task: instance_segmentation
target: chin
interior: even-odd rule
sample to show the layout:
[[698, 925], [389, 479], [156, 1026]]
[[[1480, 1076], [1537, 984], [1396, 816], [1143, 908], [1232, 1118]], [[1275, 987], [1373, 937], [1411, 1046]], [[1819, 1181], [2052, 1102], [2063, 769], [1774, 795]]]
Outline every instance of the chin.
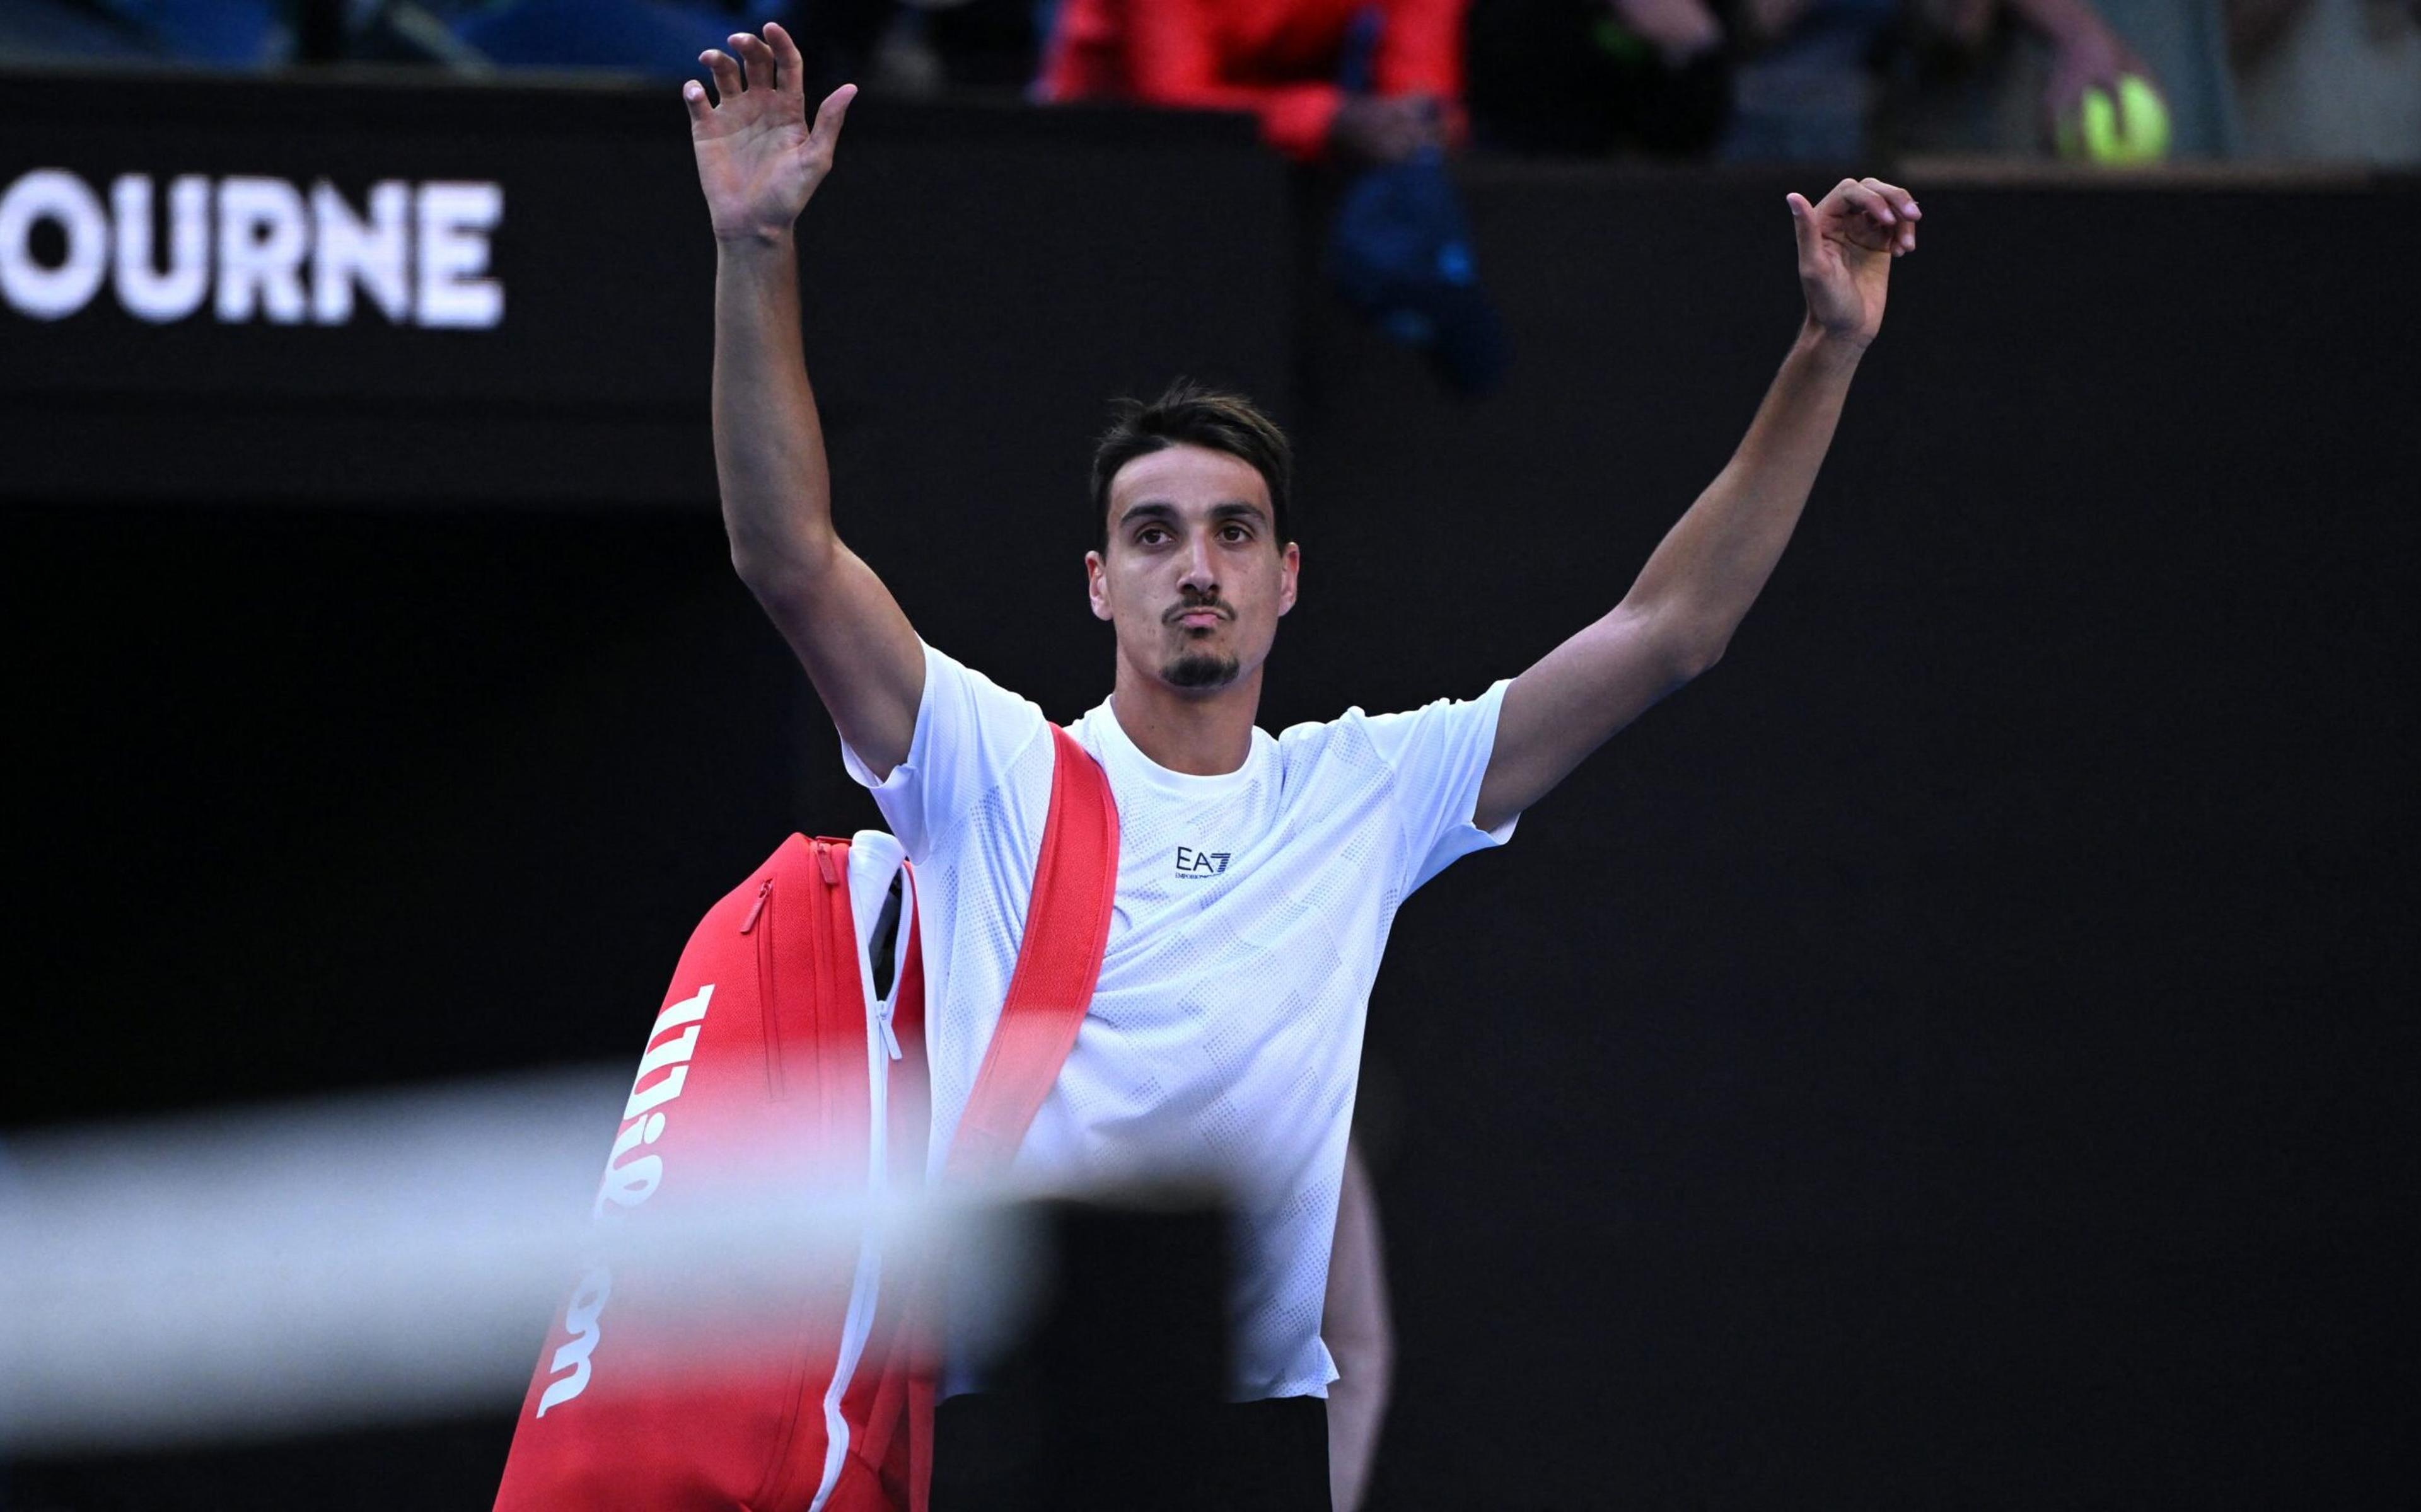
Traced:
[[1160, 671], [1163, 680], [1178, 690], [1192, 692], [1212, 691], [1232, 684], [1241, 674], [1241, 662], [1233, 655], [1205, 650], [1184, 650], [1165, 662]]

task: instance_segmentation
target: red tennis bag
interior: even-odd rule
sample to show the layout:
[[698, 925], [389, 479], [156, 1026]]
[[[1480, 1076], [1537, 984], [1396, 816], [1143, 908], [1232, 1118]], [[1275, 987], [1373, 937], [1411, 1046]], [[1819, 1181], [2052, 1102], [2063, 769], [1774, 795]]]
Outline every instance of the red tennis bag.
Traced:
[[[698, 924], [651, 1029], [595, 1202], [598, 1243], [550, 1333], [532, 1376], [495, 1504], [497, 1512], [923, 1512], [930, 1473], [932, 1363], [918, 1342], [915, 1267], [883, 1252], [881, 1218], [864, 1219], [864, 1200], [924, 1184], [929, 1108], [914, 875], [895, 839], [870, 831], [851, 841], [793, 836]], [[1007, 999], [945, 1169], [953, 1179], [998, 1169], [1014, 1152], [1072, 1046], [1099, 974], [1114, 898], [1118, 822], [1105, 776], [1087, 752], [1054, 725], [1054, 777], [1027, 924]], [[769, 1265], [762, 1226], [716, 1229], [760, 1210], [790, 1212], [794, 1194], [806, 1223], [781, 1235]], [[640, 1239], [685, 1232], [692, 1243], [650, 1246]], [[820, 1234], [817, 1213], [840, 1214]]]

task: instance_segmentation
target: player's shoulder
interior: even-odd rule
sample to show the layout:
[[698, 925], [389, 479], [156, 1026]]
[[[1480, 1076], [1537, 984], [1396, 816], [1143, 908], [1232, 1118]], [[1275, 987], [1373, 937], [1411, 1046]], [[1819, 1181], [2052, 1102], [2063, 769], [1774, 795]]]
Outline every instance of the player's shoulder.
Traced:
[[999, 694], [1025, 701], [987, 674], [972, 666], [928, 642], [922, 642], [929, 676], [938, 677], [946, 682], [971, 687], [988, 694]]
[[1281, 750], [1312, 749], [1367, 725], [1370, 717], [1360, 706], [1351, 706], [1336, 717], [1324, 721], [1306, 721], [1286, 726], [1279, 731], [1276, 739]]
[[1297, 763], [1342, 757], [1393, 767], [1414, 753], [1447, 737], [1464, 722], [1483, 711], [1498, 693], [1493, 687], [1477, 700], [1441, 696], [1409, 709], [1373, 714], [1355, 705], [1333, 720], [1290, 725], [1279, 736], [1279, 745], [1291, 772]]
[[1279, 759], [1291, 781], [1305, 772], [1332, 763], [1360, 765], [1371, 762], [1384, 765], [1372, 734], [1373, 718], [1360, 707], [1353, 705], [1333, 719], [1300, 723], [1284, 727], [1275, 739]]
[[1335, 719], [1302, 723], [1286, 727], [1277, 738], [1282, 747], [1298, 747], [1308, 750], [1341, 741], [1359, 740], [1383, 742], [1392, 736], [1423, 722], [1448, 715], [1471, 701], [1442, 696], [1409, 709], [1371, 714], [1358, 705], [1350, 707]]
[[956, 717], [974, 720], [987, 726], [1004, 726], [1023, 732], [1038, 731], [1047, 722], [1044, 712], [1037, 702], [927, 643], [925, 648], [929, 702], [957, 705]]

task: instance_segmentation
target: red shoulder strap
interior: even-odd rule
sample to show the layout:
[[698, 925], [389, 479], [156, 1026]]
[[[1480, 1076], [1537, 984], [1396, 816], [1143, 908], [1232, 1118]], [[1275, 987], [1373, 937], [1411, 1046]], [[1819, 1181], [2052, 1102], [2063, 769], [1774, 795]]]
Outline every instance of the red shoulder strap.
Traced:
[[1051, 800], [1023, 940], [1000, 1018], [977, 1074], [945, 1165], [945, 1175], [954, 1179], [998, 1172], [1015, 1153], [1071, 1049], [1094, 992], [1105, 949], [1115, 894], [1119, 831], [1116, 804], [1101, 767], [1070, 735], [1054, 724], [1054, 761]]

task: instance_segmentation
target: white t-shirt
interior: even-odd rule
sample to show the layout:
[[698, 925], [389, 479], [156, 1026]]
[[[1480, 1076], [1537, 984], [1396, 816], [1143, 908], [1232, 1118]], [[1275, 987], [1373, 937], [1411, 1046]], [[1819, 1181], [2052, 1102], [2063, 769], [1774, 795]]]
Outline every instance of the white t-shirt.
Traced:
[[[1209, 1177], [1231, 1193], [1237, 1213], [1232, 1335], [1236, 1399], [1324, 1395], [1335, 1373], [1319, 1330], [1368, 995], [1396, 910], [1405, 896], [1460, 855], [1509, 839], [1514, 822], [1486, 833], [1471, 825], [1506, 683], [1471, 701], [1439, 701], [1414, 712], [1298, 725], [1275, 738], [1257, 728], [1243, 767], [1217, 777], [1179, 774], [1156, 765], [1129, 740], [1106, 701], [1070, 729], [1104, 767], [1119, 812], [1120, 850], [1114, 915], [1097, 990], [1073, 1049], [1012, 1165], [1018, 1182], [1069, 1192], [1133, 1179]], [[928, 646], [924, 689], [908, 758], [879, 784], [852, 751], [843, 754], [917, 865], [932, 1090], [932, 1160], [938, 1172], [993, 1030], [1017, 956], [1049, 803], [1054, 747], [1040, 709]]]

